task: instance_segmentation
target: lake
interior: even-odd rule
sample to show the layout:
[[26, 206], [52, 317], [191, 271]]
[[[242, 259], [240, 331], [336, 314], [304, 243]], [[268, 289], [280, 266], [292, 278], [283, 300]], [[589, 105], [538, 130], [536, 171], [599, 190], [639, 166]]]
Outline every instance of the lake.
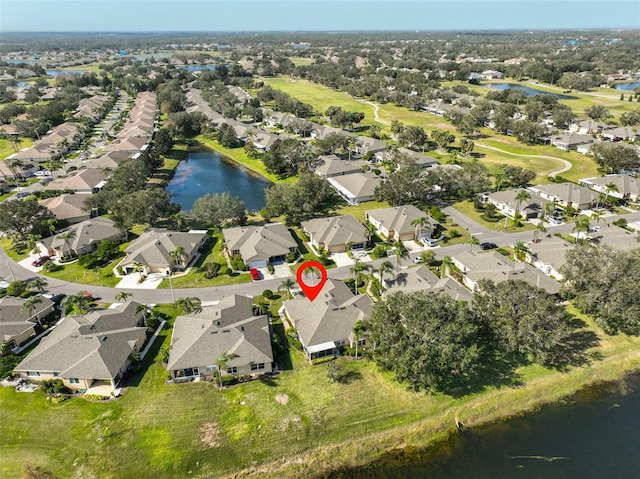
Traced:
[[635, 82], [620, 83], [616, 84], [615, 87], [616, 89], [626, 91], [633, 91], [635, 88], [640, 87], [640, 81], [633, 81]]
[[560, 479], [640, 478], [640, 373], [617, 385], [603, 385], [581, 392], [566, 402], [545, 407], [536, 413], [504, 422], [475, 429], [458, 435], [412, 465], [372, 468], [350, 472], [340, 477], [359, 479], [415, 478], [436, 479], [477, 478]]
[[486, 86], [491, 88], [500, 90], [513, 89], [518, 89], [526, 91], [527, 97], [539, 94], [543, 94], [552, 95], [560, 99], [568, 100], [569, 99], [575, 99], [576, 97], [556, 93], [552, 93], [540, 90], [535, 89], [528, 86], [518, 84], [506, 83], [494, 83]]
[[61, 74], [66, 75], [70, 74], [77, 75], [82, 75], [86, 72], [82, 70], [67, 70], [59, 69], [57, 70], [49, 69], [44, 72], [49, 76], [55, 78], [59, 75]]
[[243, 200], [249, 211], [256, 211], [262, 209], [265, 204], [263, 191], [273, 184], [262, 177], [232, 163], [223, 160], [220, 154], [214, 151], [195, 151], [187, 153], [185, 159], [180, 162], [173, 178], [165, 189], [173, 195], [173, 202], [181, 204], [184, 210], [190, 210], [195, 200], [207, 193], [221, 193], [227, 191]]

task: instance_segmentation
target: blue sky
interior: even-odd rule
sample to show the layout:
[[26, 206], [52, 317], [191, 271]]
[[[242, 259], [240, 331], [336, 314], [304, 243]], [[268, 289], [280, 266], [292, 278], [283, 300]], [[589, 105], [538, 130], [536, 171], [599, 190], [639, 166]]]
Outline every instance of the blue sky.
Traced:
[[290, 31], [421, 30], [547, 29], [594, 28], [640, 28], [640, 0], [378, 0], [159, 0], [0, 0], [0, 32], [26, 31], [37, 32], [68, 31], [155, 32], [178, 31], [237, 32], [248, 31]]

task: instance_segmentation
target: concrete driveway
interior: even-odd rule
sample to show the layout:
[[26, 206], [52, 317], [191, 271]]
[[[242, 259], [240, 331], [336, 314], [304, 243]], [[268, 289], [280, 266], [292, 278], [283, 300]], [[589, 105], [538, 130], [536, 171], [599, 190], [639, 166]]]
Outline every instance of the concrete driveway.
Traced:
[[147, 277], [142, 283], [137, 283], [140, 276], [139, 273], [132, 273], [124, 276], [115, 288], [124, 289], [156, 289], [159, 285], [165, 276], [159, 273], [150, 273]]

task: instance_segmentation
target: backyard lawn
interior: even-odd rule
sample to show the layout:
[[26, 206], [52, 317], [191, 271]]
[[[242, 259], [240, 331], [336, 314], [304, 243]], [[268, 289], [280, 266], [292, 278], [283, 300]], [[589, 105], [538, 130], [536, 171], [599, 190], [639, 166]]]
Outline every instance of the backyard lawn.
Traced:
[[[622, 335], [607, 337], [586, 317], [581, 317], [587, 324], [586, 330], [595, 332], [603, 341], [602, 346], [587, 352], [589, 360], [564, 372], [539, 366], [522, 366], [502, 377], [501, 385], [475, 384], [463, 397], [412, 392], [367, 360], [340, 359], [341, 380], [331, 383], [327, 377], [327, 364], [310, 366], [299, 351], [290, 350], [291, 368], [273, 378], [236, 385], [221, 391], [208, 382], [168, 385], [158, 352], [162, 344], [168, 345], [171, 329], [165, 329], [152, 348], [142, 373], [133, 377], [122, 398], [105, 402], [92, 402], [77, 398], [53, 405], [42, 392], [16, 393], [12, 388], [0, 387], [0, 410], [7, 412], [0, 423], [0, 477], [20, 477], [23, 464], [39, 465], [61, 478], [82, 477], [118, 478], [213, 477], [248, 474], [263, 478], [308, 477], [338, 465], [349, 467], [368, 462], [396, 448], [425, 447], [454, 431], [456, 418], [469, 427], [521, 412], [572, 394], [589, 382], [619, 378], [627, 371], [640, 367], [640, 339]], [[179, 313], [172, 308], [163, 306], [164, 312]]]

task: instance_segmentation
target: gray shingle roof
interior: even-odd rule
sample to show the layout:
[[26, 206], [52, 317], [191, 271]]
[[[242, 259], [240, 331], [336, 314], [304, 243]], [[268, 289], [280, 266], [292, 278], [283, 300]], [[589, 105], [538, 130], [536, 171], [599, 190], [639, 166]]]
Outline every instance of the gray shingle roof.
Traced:
[[88, 196], [88, 195], [64, 194], [53, 198], [49, 198], [41, 201], [39, 203], [49, 209], [54, 216], [58, 219], [64, 219], [75, 218], [83, 216], [88, 216], [89, 212], [83, 210], [83, 205]]
[[573, 183], [565, 182], [566, 183], [561, 183], [541, 185], [529, 188], [528, 190], [539, 191], [549, 196], [554, 197], [563, 202], [570, 203], [577, 205], [581, 204], [592, 203], [596, 201], [598, 195], [584, 186], [580, 186]]
[[300, 340], [306, 348], [328, 342], [349, 338], [352, 334], [353, 327], [357, 321], [365, 319], [371, 312], [372, 308], [371, 300], [365, 295], [354, 296], [349, 289], [343, 282], [335, 280], [327, 280], [321, 292], [312, 303], [307, 298], [301, 297], [283, 302], [287, 315], [297, 330]]
[[114, 379], [122, 367], [126, 364], [135, 344], [146, 335], [146, 328], [141, 326], [142, 315], [135, 316], [136, 302], [130, 302], [114, 308], [93, 311], [85, 316], [68, 316], [48, 335], [40, 343], [14, 370], [21, 372], [33, 371], [48, 372], [58, 372], [62, 378], [96, 379]]
[[349, 192], [351, 196], [356, 198], [373, 196], [376, 188], [381, 183], [382, 179], [369, 172], [363, 173], [353, 173], [340, 176], [336, 176], [332, 177], [328, 180], [332, 185], [337, 184], [340, 188]]
[[267, 260], [270, 258], [289, 254], [290, 248], [297, 248], [297, 244], [289, 231], [285, 225], [281, 223], [273, 223], [262, 226], [243, 226], [223, 229], [223, 234], [228, 249], [231, 251], [239, 250], [242, 257], [245, 262], [250, 262], [262, 260]]
[[315, 170], [316, 174], [327, 177], [352, 173], [361, 172], [362, 170], [363, 162], [358, 160], [343, 160], [334, 155], [328, 155], [324, 156], [320, 156]]
[[100, 169], [94, 168], [86, 168], [78, 171], [65, 178], [60, 178], [48, 183], [44, 190], [61, 190], [84, 191], [91, 190], [97, 186], [108, 178], [108, 174]]
[[[25, 331], [32, 326], [36, 320], [30, 311], [24, 311], [22, 308], [26, 301], [26, 299], [8, 296], [0, 298], [0, 341], [8, 339]], [[42, 318], [43, 312], [53, 305], [52, 301], [46, 297], [40, 296], [41, 302], [36, 305], [38, 316]]]
[[437, 224], [424, 212], [412, 205], [404, 205], [402, 206], [369, 210], [365, 212], [366, 216], [381, 224], [390, 231], [394, 231], [401, 235], [415, 232], [416, 227], [410, 223], [418, 219], [425, 217], [429, 218], [432, 227]]
[[472, 293], [465, 287], [461, 285], [451, 278], [440, 278], [433, 273], [426, 267], [422, 265], [416, 268], [410, 268], [403, 270], [396, 274], [394, 278], [386, 281], [388, 287], [385, 292], [385, 296], [396, 291], [412, 292], [413, 291], [424, 291], [445, 294], [457, 301], [465, 301], [469, 303], [472, 301]]
[[82, 247], [98, 243], [106, 239], [116, 237], [122, 233], [120, 231], [111, 220], [103, 217], [97, 217], [80, 222], [53, 236], [41, 240], [40, 243], [51, 249], [55, 249], [66, 254], [66, 245], [62, 235], [67, 232], [72, 231], [76, 233], [74, 238], [69, 240], [69, 246], [71, 250], [79, 251]]
[[314, 219], [307, 221], [301, 223], [303, 229], [310, 234], [313, 240], [318, 244], [322, 243], [329, 248], [336, 246], [343, 246], [350, 242], [355, 243], [363, 243], [367, 240], [364, 234], [366, 227], [351, 215], [343, 215], [341, 216]]
[[198, 231], [182, 232], [153, 229], [144, 233], [129, 246], [125, 251], [127, 257], [122, 261], [121, 265], [126, 265], [138, 262], [143, 265], [158, 267], [170, 267], [173, 263], [170, 253], [178, 247], [183, 248], [183, 253], [188, 262], [196, 253], [203, 240], [207, 235], [207, 231]]
[[239, 355], [228, 362], [228, 366], [237, 366], [255, 363], [269, 363], [273, 361], [268, 320], [267, 315], [253, 316], [251, 299], [241, 295], [233, 295], [224, 298], [216, 305], [202, 307], [197, 313], [176, 317], [171, 340], [171, 351], [167, 366], [169, 370], [215, 365], [217, 358], [226, 352]]

